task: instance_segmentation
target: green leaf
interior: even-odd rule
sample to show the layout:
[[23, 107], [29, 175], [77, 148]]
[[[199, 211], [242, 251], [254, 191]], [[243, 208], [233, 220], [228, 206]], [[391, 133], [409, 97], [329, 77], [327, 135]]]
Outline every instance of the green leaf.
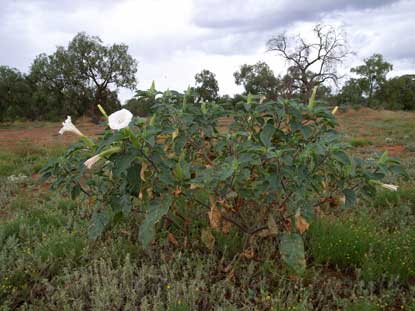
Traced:
[[389, 171], [393, 172], [392, 173], [406, 177], [408, 177], [408, 175], [406, 171], [402, 166], [398, 165], [393, 165], [389, 167]]
[[253, 100], [253, 96], [250, 92], [247, 97], [247, 103], [248, 105], [252, 104]]
[[71, 199], [74, 200], [78, 197], [81, 192], [81, 186], [78, 184], [77, 184], [73, 186], [71, 190]]
[[307, 140], [311, 137], [312, 133], [312, 131], [310, 127], [308, 126], [302, 126], [300, 129], [301, 132], [305, 140]]
[[388, 160], [389, 159], [388, 155], [388, 151], [386, 150], [379, 159], [378, 162], [380, 164], [385, 164]]
[[135, 163], [129, 167], [127, 171], [127, 190], [131, 195], [135, 196], [139, 193], [141, 185], [140, 172], [141, 168], [141, 164], [137, 163]]
[[121, 195], [116, 195], [111, 198], [111, 206], [113, 209], [113, 211], [120, 212], [126, 217], [128, 216], [131, 211], [132, 207], [132, 203], [129, 195], [125, 194]]
[[283, 261], [286, 265], [296, 273], [300, 275], [304, 273], [306, 266], [305, 256], [304, 243], [302, 238], [299, 234], [295, 233], [286, 233], [282, 235], [279, 246], [280, 253]]
[[95, 240], [100, 237], [105, 230], [110, 220], [110, 218], [107, 212], [103, 211], [99, 212], [94, 212], [92, 216], [91, 222], [91, 226], [89, 228], [88, 234], [89, 238]]
[[356, 200], [356, 195], [354, 191], [350, 189], [344, 189], [343, 192], [345, 196], [345, 203], [344, 207], [347, 208], [351, 207], [355, 204]]
[[184, 147], [186, 143], [186, 136], [184, 132], [185, 131], [180, 131], [178, 136], [175, 139], [173, 144], [175, 153], [180, 154], [183, 150]]
[[267, 124], [262, 130], [260, 134], [260, 139], [263, 144], [268, 147], [271, 145], [271, 141], [274, 134], [276, 130], [274, 126], [270, 124]]
[[349, 157], [345, 152], [341, 151], [336, 151], [332, 153], [334, 154], [333, 155], [336, 160], [345, 165], [350, 165], [351, 163], [351, 161]]
[[160, 221], [168, 212], [172, 202], [171, 196], [166, 198], [161, 198], [157, 199], [150, 204], [148, 212], [144, 220], [139, 229], [139, 239], [144, 248], [147, 248], [150, 243], [155, 237], [155, 227], [156, 223]]
[[130, 152], [132, 153], [117, 154], [113, 155], [110, 159], [114, 164], [113, 170], [113, 174], [115, 177], [119, 177], [126, 172], [129, 167], [130, 167], [132, 162], [137, 158], [137, 153], [135, 152]]

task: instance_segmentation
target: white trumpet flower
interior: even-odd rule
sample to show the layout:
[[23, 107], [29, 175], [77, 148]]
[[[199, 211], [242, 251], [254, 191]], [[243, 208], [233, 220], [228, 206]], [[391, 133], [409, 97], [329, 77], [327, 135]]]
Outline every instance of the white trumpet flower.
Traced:
[[90, 158], [84, 162], [84, 165], [89, 169], [91, 169], [93, 165], [99, 161], [101, 159], [101, 155], [99, 154], [97, 155], [96, 155]]
[[94, 165], [100, 160], [115, 153], [117, 153], [121, 151], [121, 147], [117, 146], [115, 146], [103, 151], [99, 154], [95, 155], [84, 162], [84, 165], [89, 169], [91, 169], [93, 165]]
[[131, 121], [133, 117], [132, 113], [126, 109], [122, 108], [124, 109], [122, 109], [111, 114], [108, 118], [109, 127], [114, 130], [119, 130], [128, 127], [128, 126]]
[[84, 136], [84, 135], [81, 131], [77, 129], [75, 125], [73, 124], [70, 116], [67, 116], [67, 119], [62, 123], [63, 127], [59, 130], [59, 134], [63, 135], [66, 132], [71, 132], [80, 136]]
[[392, 191], [396, 191], [398, 190], [398, 186], [391, 184], [381, 184], [382, 187]]
[[332, 111], [332, 113], [334, 116], [337, 112], [339, 107], [337, 106], [336, 105]]

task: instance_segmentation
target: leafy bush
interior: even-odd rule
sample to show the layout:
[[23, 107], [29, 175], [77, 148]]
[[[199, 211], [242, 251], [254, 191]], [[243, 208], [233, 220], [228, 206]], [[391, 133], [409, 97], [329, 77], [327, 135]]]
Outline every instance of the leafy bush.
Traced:
[[[49, 163], [43, 170], [44, 177], [54, 177], [54, 186], [66, 188], [73, 198], [80, 195], [87, 196], [94, 209], [89, 233], [91, 238], [98, 238], [108, 229], [126, 219], [133, 219], [140, 223], [138, 238], [144, 247], [150, 246], [157, 230], [162, 224], [168, 232], [180, 227], [182, 242], [193, 243], [188, 234], [197, 230], [208, 247], [214, 247], [216, 236], [237, 229], [245, 235], [247, 247], [254, 236], [278, 236], [282, 260], [294, 271], [302, 273], [305, 267], [304, 245], [302, 236], [319, 210], [340, 205], [343, 199], [345, 208], [352, 206], [358, 195], [373, 195], [381, 180], [390, 172], [402, 172], [398, 162], [385, 154], [378, 160], [364, 160], [350, 156], [335, 129], [336, 123], [334, 115], [324, 108], [316, 106], [312, 99], [307, 107], [293, 101], [268, 101], [251, 95], [236, 104], [238, 109], [230, 111], [214, 103], [195, 104], [191, 95], [168, 91], [156, 99], [153, 87], [150, 93], [154, 101], [154, 113], [151, 119], [135, 118], [130, 122], [131, 113], [122, 109], [109, 117], [110, 128], [95, 141], [84, 136], [67, 150], [66, 154]], [[225, 118], [232, 121], [227, 129], [220, 128], [220, 122]], [[72, 125], [63, 129], [77, 132]]]

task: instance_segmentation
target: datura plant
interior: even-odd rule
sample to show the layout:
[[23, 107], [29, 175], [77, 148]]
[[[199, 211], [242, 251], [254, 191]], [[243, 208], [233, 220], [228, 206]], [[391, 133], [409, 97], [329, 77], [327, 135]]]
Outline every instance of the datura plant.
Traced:
[[44, 177], [49, 178], [54, 186], [66, 189], [74, 199], [79, 196], [87, 199], [92, 209], [90, 237], [96, 239], [119, 222], [133, 219], [138, 227], [138, 239], [144, 247], [149, 247], [157, 236], [157, 230], [181, 227], [184, 236], [190, 232], [199, 232], [202, 240], [211, 239], [207, 245], [211, 248], [215, 246], [214, 236], [238, 230], [248, 238], [273, 238], [278, 244], [281, 257], [288, 267], [299, 273], [305, 270], [303, 235], [314, 219], [328, 210], [353, 207], [358, 199], [373, 196], [380, 186], [395, 191], [398, 186], [382, 183], [383, 179], [391, 173], [404, 174], [397, 160], [391, 158], [385, 153], [377, 159], [363, 159], [350, 156], [347, 152], [349, 146], [343, 142], [336, 130], [335, 112], [315, 104], [313, 98], [308, 105], [286, 100], [272, 101], [262, 97], [250, 95], [229, 110], [212, 102], [196, 101], [190, 92], [183, 94], [174, 91], [158, 92], [152, 87], [148, 94], [154, 97], [153, 115], [148, 119], [135, 117], [125, 108], [108, 116], [100, 107], [108, 123], [107, 129], [96, 137], [87, 138], [72, 123], [69, 117], [60, 133], [68, 131], [81, 136], [79, 142], [69, 147], [64, 155], [50, 162], [42, 171]]

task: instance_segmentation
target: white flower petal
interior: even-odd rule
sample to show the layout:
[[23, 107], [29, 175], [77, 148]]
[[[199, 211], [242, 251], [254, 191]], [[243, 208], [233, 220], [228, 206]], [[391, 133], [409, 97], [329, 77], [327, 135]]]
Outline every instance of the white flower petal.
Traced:
[[398, 186], [391, 184], [381, 184], [382, 187], [392, 191], [396, 191], [398, 190]]
[[111, 114], [108, 118], [109, 127], [114, 130], [120, 130], [120, 129], [128, 127], [128, 126], [131, 121], [133, 117], [132, 113], [126, 109], [122, 108], [124, 109], [122, 109]]
[[101, 159], [101, 157], [98, 153], [98, 155], [96, 155], [90, 158], [84, 162], [84, 165], [89, 169], [91, 169], [93, 165]]
[[75, 134], [80, 136], [84, 136], [76, 127], [72, 122], [71, 117], [69, 116], [67, 116], [67, 118], [62, 124], [63, 127], [59, 130], [59, 134], [62, 135], [66, 132], [71, 132]]

